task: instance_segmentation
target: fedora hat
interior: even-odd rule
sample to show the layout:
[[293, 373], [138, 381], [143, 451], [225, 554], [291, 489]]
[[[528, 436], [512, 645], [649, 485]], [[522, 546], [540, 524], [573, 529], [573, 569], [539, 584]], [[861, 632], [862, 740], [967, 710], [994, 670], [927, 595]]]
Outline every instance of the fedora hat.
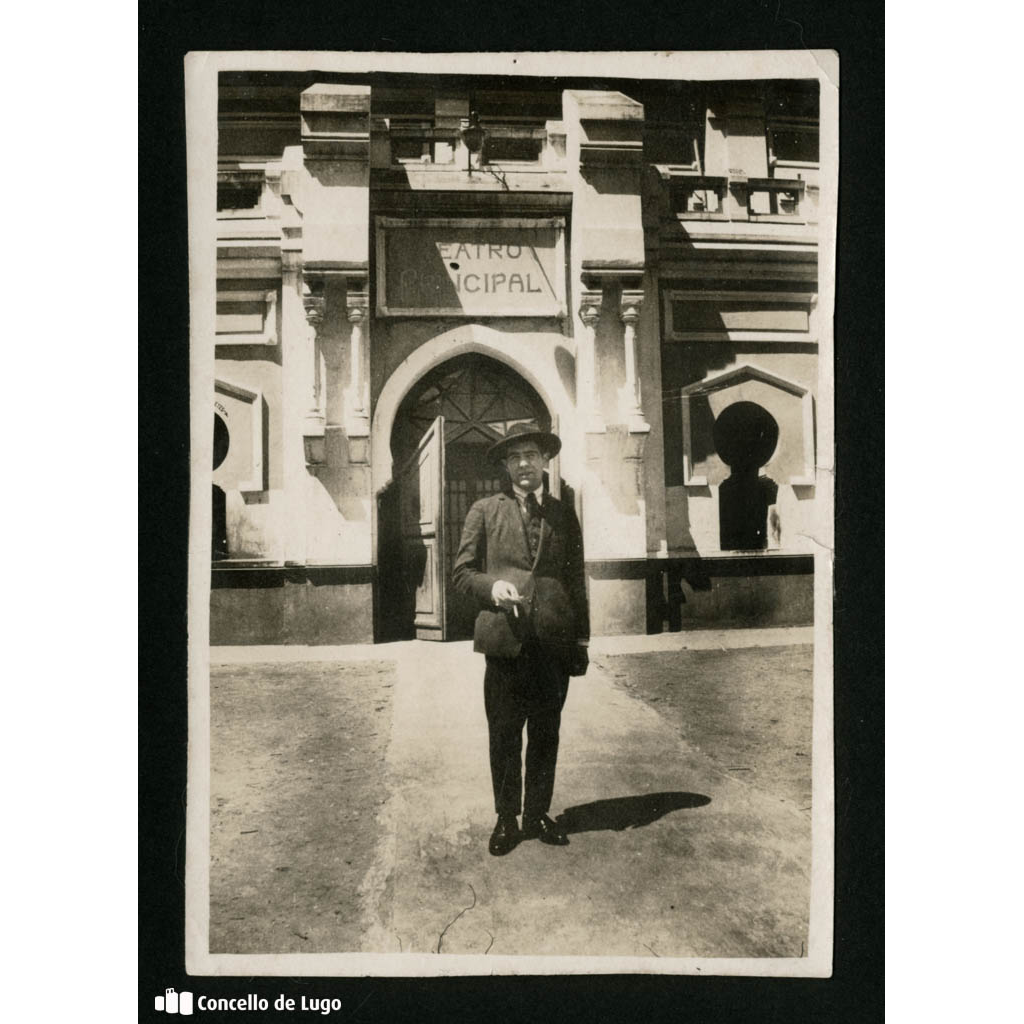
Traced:
[[510, 427], [505, 437], [493, 444], [488, 450], [488, 456], [492, 462], [499, 463], [503, 461], [510, 446], [517, 443], [528, 441], [535, 441], [543, 453], [550, 457], [557, 455], [561, 447], [561, 442], [558, 436], [552, 432], [543, 430], [534, 422], [519, 422]]

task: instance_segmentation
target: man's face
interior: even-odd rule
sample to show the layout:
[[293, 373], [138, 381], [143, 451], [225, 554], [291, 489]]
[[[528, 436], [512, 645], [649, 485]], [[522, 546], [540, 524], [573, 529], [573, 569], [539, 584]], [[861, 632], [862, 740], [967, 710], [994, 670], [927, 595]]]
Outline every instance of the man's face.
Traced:
[[542, 483], [544, 471], [550, 459], [538, 448], [536, 442], [513, 443], [508, 450], [504, 460], [505, 465], [514, 484], [524, 491], [535, 491]]

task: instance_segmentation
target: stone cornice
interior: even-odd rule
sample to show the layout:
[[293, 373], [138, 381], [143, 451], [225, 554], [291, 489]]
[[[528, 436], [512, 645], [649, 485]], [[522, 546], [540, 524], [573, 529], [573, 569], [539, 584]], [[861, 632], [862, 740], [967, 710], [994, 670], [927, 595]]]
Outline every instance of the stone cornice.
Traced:
[[305, 90], [300, 97], [301, 137], [304, 159], [309, 160], [325, 159], [369, 161], [370, 143], [370, 86], [318, 83]]
[[642, 295], [643, 267], [638, 268], [634, 266], [606, 266], [596, 267], [584, 265], [581, 276], [585, 288], [600, 293], [603, 289], [619, 287], [625, 292], [635, 292]]
[[584, 168], [606, 166], [640, 166], [643, 158], [643, 141], [644, 109], [642, 104], [617, 91], [586, 90], [568, 90], [567, 95], [568, 105], [578, 119], [579, 127], [580, 167]]

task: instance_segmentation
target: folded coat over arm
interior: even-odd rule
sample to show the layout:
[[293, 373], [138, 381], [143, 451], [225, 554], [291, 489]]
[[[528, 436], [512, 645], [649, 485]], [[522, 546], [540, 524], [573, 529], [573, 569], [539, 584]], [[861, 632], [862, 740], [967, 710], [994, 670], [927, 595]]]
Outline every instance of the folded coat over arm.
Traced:
[[[468, 513], [453, 571], [453, 584], [460, 593], [474, 595], [479, 607], [474, 630], [474, 650], [493, 656], [516, 657], [525, 639], [534, 639], [553, 648], [574, 648], [577, 643], [589, 639], [589, 615], [587, 602], [581, 529], [573, 508], [546, 494], [544, 498], [540, 542], [535, 559], [531, 559], [524, 525], [517, 500], [510, 494], [499, 493], [477, 501]], [[521, 620], [494, 604], [491, 591], [495, 581], [502, 579], [514, 584], [523, 598], [524, 613]]]

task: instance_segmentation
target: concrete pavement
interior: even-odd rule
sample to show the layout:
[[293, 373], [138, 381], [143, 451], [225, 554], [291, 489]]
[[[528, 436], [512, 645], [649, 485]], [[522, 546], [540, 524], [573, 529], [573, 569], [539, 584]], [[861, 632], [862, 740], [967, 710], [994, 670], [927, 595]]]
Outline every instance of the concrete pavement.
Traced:
[[763, 786], [749, 785], [714, 758], [714, 751], [696, 749], [656, 710], [615, 683], [611, 668], [617, 655], [647, 651], [742, 649], [810, 643], [811, 629], [715, 631], [595, 640], [589, 675], [573, 681], [565, 709], [552, 817], [561, 814], [570, 834], [570, 846], [556, 849], [531, 840], [501, 859], [489, 856], [485, 846], [494, 821], [482, 695], [483, 660], [469, 645], [413, 642], [360, 648], [217, 648], [211, 654], [220, 665], [268, 660], [395, 660], [397, 671], [375, 851], [359, 887], [361, 951], [509, 955], [681, 957], [800, 957], [806, 947], [810, 872], [810, 810]]

